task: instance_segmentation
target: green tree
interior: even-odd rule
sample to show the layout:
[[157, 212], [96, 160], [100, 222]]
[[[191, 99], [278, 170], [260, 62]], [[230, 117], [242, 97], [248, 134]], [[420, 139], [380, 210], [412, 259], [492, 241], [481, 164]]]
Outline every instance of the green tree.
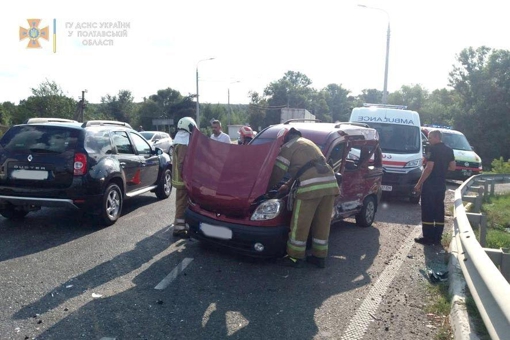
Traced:
[[475, 145], [486, 166], [490, 164], [491, 159], [510, 159], [510, 151], [508, 147], [510, 143], [510, 135], [507, 131], [510, 127], [510, 51], [504, 50], [494, 50], [483, 46], [476, 49], [466, 47], [457, 57], [457, 63], [450, 74], [450, 84], [458, 94], [460, 99], [460, 111], [454, 118], [454, 126], [463, 132], [473, 145]]
[[388, 97], [388, 103], [394, 105], [400, 105], [407, 106], [407, 109], [416, 111], [420, 112], [422, 108], [427, 100], [429, 95], [428, 91], [421, 86], [417, 84], [412, 86], [405, 85], [401, 87], [398, 91], [391, 93]]
[[268, 104], [267, 105], [267, 100], [262, 98], [257, 92], [249, 92], [250, 99], [250, 103], [248, 109], [248, 120], [250, 125], [254, 130], [259, 131], [264, 127], [265, 117]]
[[349, 99], [349, 93], [351, 92], [343, 88], [341, 84], [329, 84], [320, 92], [324, 94], [324, 96], [332, 121], [348, 121], [350, 114], [351, 110], [350, 108], [352, 104]]
[[124, 122], [131, 123], [131, 119], [133, 118], [135, 110], [135, 106], [133, 102], [133, 96], [129, 90], [120, 90], [117, 96], [112, 96], [108, 94], [104, 97], [101, 98], [101, 110], [104, 115], [110, 119]]
[[31, 89], [32, 95], [25, 100], [21, 100], [18, 106], [17, 115], [11, 117], [11, 123], [16, 124], [21, 123], [29, 118], [36, 117], [48, 117], [72, 119], [76, 108], [77, 102], [73, 99], [66, 96], [60, 86], [53, 81], [46, 80], [37, 87]]
[[363, 89], [361, 94], [356, 97], [354, 103], [357, 107], [361, 106], [365, 103], [381, 103], [382, 101], [382, 91], [380, 91], [376, 89]]
[[313, 97], [316, 92], [316, 90], [311, 87], [312, 81], [305, 75], [299, 72], [291, 71], [287, 71], [282, 78], [269, 84], [264, 90], [264, 94], [267, 98], [268, 106], [264, 123], [265, 126], [280, 123], [280, 112], [279, 108], [285, 107], [306, 109], [310, 111], [314, 111], [312, 105]]

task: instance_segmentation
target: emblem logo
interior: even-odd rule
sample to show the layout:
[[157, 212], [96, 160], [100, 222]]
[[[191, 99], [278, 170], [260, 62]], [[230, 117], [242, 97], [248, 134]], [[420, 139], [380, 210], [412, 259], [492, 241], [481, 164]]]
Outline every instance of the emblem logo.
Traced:
[[465, 162], [464, 164], [467, 168], [469, 166], [469, 162]]
[[29, 28], [20, 27], [19, 34], [20, 41], [28, 38], [29, 40], [27, 48], [41, 48], [41, 44], [39, 42], [40, 37], [41, 38], [49, 41], [49, 27], [39, 28], [39, 25], [42, 19], [28, 19]]
[[30, 154], [27, 158], [27, 159], [30, 163], [33, 159], [33, 156], [31, 155]]

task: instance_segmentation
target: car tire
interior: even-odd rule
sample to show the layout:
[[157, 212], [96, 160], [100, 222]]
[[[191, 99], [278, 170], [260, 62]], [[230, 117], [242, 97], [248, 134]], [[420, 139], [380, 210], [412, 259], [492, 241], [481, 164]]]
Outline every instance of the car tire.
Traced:
[[123, 202], [122, 192], [118, 185], [111, 183], [107, 187], [103, 196], [102, 204], [101, 209], [101, 219], [104, 224], [108, 226], [113, 225], [117, 221], [121, 214]]
[[369, 196], [365, 198], [362, 209], [361, 210], [355, 217], [356, 223], [358, 226], [365, 227], [370, 227], [374, 221], [375, 217], [376, 209], [376, 204], [375, 200], [373, 196]]
[[0, 211], [0, 213], [4, 218], [9, 219], [21, 219], [25, 217], [29, 212], [30, 211], [20, 210], [16, 209], [15, 206], [11, 205], [6, 208]]
[[171, 185], [172, 178], [172, 174], [170, 170], [166, 169], [159, 182], [155, 192], [158, 199], [166, 199], [170, 196], [172, 189], [172, 183]]
[[420, 196], [416, 196], [418, 197], [410, 197], [409, 199], [410, 203], [414, 204], [418, 204], [420, 201]]

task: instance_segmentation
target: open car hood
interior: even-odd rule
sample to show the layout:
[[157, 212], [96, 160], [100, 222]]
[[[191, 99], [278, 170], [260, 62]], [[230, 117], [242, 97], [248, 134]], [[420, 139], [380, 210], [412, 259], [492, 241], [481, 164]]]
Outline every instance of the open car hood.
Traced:
[[190, 199], [204, 209], [212, 212], [234, 217], [246, 217], [250, 212], [250, 206], [258, 196], [263, 195], [266, 191], [275, 161], [280, 149], [281, 139], [276, 139], [272, 142], [258, 145], [239, 145], [222, 143], [211, 139], [195, 130], [191, 138], [184, 164], [183, 176]]

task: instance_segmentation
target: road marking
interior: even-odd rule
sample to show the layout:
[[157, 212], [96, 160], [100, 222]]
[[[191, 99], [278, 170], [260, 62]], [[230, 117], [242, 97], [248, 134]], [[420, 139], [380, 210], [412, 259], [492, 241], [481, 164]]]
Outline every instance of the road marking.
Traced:
[[193, 260], [193, 258], [186, 258], [174, 268], [155, 288], [155, 289], [160, 290], [162, 290], [166, 288], [172, 281], [176, 279], [179, 274], [184, 271], [184, 270]]
[[378, 307], [389, 286], [398, 272], [401, 266], [405, 260], [414, 243], [413, 239], [419, 235], [422, 229], [417, 226], [405, 241], [399, 250], [392, 259], [389, 265], [383, 271], [375, 284], [371, 289], [354, 316], [349, 323], [341, 338], [343, 340], [358, 340], [362, 339]]
[[114, 337], [104, 337], [99, 340], [116, 340], [116, 338]]

